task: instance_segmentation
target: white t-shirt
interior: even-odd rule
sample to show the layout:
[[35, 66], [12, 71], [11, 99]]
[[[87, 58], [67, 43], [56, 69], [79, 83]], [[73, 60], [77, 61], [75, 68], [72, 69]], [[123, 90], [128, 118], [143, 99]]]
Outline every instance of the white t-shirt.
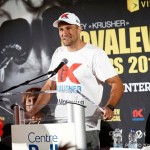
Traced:
[[[100, 83], [99, 81], [103, 82], [107, 79], [117, 75], [117, 74], [105, 52], [101, 49], [94, 46], [90, 44], [86, 44], [83, 48], [77, 51], [72, 52], [68, 51], [66, 47], [64, 46], [57, 48], [53, 55], [50, 68], [49, 70], [53, 70], [59, 65], [61, 61], [65, 58], [68, 60], [68, 63], [61, 68], [56, 75], [51, 78], [53, 80], [57, 81], [57, 90], [61, 92], [57, 92], [58, 104], [55, 110], [55, 116], [58, 117], [63, 117], [67, 115], [66, 105], [65, 104], [69, 101], [80, 104], [86, 106], [85, 111], [85, 116], [88, 117], [93, 115], [98, 105], [100, 104], [103, 92], [103, 87]], [[86, 128], [87, 130], [91, 130], [95, 129], [100, 130], [100, 124], [98, 123], [96, 127], [97, 128], [91, 128], [88, 124], [88, 120], [86, 124], [87, 124]]]

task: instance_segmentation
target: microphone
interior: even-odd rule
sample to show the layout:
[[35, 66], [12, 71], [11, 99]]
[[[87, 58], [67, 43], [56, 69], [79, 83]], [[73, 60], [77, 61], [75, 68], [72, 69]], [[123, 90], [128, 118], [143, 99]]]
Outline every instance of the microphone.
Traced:
[[50, 77], [54, 76], [64, 65], [68, 63], [68, 60], [65, 58], [63, 58], [61, 62], [57, 67], [57, 68], [54, 69], [51, 74]]

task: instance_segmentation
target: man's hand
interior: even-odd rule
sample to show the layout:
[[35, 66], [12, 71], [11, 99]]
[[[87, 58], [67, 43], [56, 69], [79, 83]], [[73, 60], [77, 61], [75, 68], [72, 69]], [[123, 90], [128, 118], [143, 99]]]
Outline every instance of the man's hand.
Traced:
[[114, 114], [114, 113], [110, 108], [106, 107], [104, 107], [104, 111], [103, 118], [105, 120], [111, 120], [113, 118]]
[[25, 119], [31, 119], [33, 115], [31, 113], [27, 112], [25, 112]]

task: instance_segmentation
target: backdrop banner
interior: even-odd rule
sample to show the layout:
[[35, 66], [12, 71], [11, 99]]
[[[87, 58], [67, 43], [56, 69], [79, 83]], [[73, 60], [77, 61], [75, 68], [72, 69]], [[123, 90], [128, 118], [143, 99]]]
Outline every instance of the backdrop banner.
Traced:
[[[56, 1], [50, 2], [45, 0], [44, 3], [38, 3], [33, 4], [29, 1], [19, 0], [1, 2], [0, 9], [1, 14], [0, 19], [0, 91], [2, 91], [43, 74], [47, 72], [48, 70], [52, 55], [54, 51], [61, 43], [57, 29], [52, 26], [54, 20], [55, 20], [64, 12], [72, 12], [79, 16], [82, 24], [83, 30], [81, 34], [81, 39], [86, 42], [93, 44], [101, 48], [106, 52], [119, 75], [123, 81], [125, 88], [123, 96], [120, 102], [114, 110], [114, 117], [109, 121], [102, 121], [101, 131], [100, 135], [101, 147], [110, 147], [113, 143], [112, 136], [114, 129], [119, 129], [122, 133], [123, 144], [124, 148], [128, 148], [128, 135], [131, 129], [135, 129], [138, 136], [138, 148], [145, 146], [145, 129], [148, 116], [150, 112], [149, 106], [150, 88], [149, 75], [150, 77], [150, 33], [149, 35], [150, 26], [150, 2], [146, 0], [85, 0], [81, 0], [61, 2]], [[20, 97], [14, 95], [2, 95], [1, 98], [0, 105], [7, 109], [6, 100], [7, 98], [7, 104], [11, 105], [16, 102], [21, 104], [21, 94]], [[4, 124], [12, 122], [12, 115], [4, 109], [0, 108], [0, 117], [4, 122]], [[110, 88], [107, 84], [104, 84], [104, 94], [101, 106], [105, 106], [107, 100], [109, 96]], [[23, 91], [32, 86], [35, 83], [28, 85], [19, 87], [9, 92], [14, 92]], [[44, 84], [43, 82], [37, 82], [36, 86], [40, 86]], [[10, 114], [11, 118], [7, 118], [8, 114]], [[37, 81], [47, 79], [47, 76], [43, 79]]]

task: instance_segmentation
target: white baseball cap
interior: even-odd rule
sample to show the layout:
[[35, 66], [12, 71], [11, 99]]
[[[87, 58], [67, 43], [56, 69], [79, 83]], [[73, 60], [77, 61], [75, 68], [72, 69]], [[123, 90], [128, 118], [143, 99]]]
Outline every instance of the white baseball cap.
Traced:
[[74, 24], [78, 26], [80, 26], [80, 22], [79, 18], [73, 13], [67, 12], [65, 13], [64, 13], [60, 16], [58, 20], [56, 20], [53, 24], [54, 27], [58, 28], [58, 26], [59, 22], [63, 21], [69, 23], [70, 24]]

